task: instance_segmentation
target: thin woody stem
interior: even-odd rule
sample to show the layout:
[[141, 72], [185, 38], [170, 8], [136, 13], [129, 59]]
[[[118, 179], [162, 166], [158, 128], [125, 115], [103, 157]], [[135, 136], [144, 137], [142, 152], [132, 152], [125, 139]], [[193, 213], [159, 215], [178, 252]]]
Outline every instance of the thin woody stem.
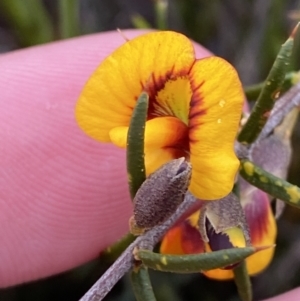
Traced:
[[177, 210], [166, 222], [161, 225], [155, 227], [136, 239], [123, 253], [114, 263], [102, 276], [89, 290], [79, 301], [98, 301], [102, 300], [113, 287], [121, 277], [132, 268], [134, 261], [133, 251], [136, 247], [145, 249], [152, 250], [155, 245], [173, 224], [193, 205], [199, 200], [195, 198], [188, 192], [185, 197], [183, 203], [179, 206]]

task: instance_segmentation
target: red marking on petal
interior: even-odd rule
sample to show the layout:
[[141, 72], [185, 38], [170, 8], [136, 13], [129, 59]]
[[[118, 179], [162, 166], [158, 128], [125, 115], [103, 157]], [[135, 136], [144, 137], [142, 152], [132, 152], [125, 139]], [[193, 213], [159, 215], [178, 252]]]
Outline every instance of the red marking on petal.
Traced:
[[268, 216], [270, 208], [269, 207], [270, 205], [268, 197], [266, 193], [258, 189], [256, 189], [253, 193], [252, 197], [252, 201], [247, 203], [244, 207], [246, 217], [248, 224], [250, 228], [251, 239], [253, 244], [262, 240], [264, 235], [267, 234], [268, 228]]
[[199, 90], [204, 83], [204, 81], [201, 82], [197, 84], [193, 81], [192, 80], [192, 85], [193, 91], [195, 95], [200, 96], [200, 94]]
[[204, 83], [204, 81], [201, 82], [196, 84], [193, 80], [191, 82], [193, 94], [192, 97], [190, 104], [189, 121], [189, 126], [190, 130], [192, 130], [200, 125], [199, 118], [200, 116], [206, 113], [206, 112], [207, 111], [202, 108], [203, 99], [200, 91], [201, 87]]
[[[157, 117], [157, 115], [155, 112], [154, 108], [155, 104], [158, 104], [156, 100], [157, 93], [164, 88], [166, 82], [170, 80], [174, 80], [179, 77], [186, 76], [187, 76], [191, 67], [189, 65], [189, 68], [183, 69], [175, 74], [174, 71], [175, 67], [173, 64], [172, 69], [171, 69], [163, 76], [156, 77], [154, 73], [152, 73], [149, 77], [149, 81], [144, 84], [140, 83], [144, 91], [148, 93], [149, 95], [149, 103], [148, 116], [148, 120]], [[171, 107], [169, 109], [172, 111]]]
[[182, 248], [185, 254], [192, 254], [203, 253], [204, 251], [204, 242], [202, 241], [200, 233], [198, 229], [194, 227], [186, 220], [186, 221], [181, 224], [182, 232]]
[[160, 253], [164, 254], [168, 254], [181, 255], [185, 254], [183, 250], [182, 249], [182, 231], [180, 226], [176, 226], [168, 230], [164, 237], [163, 238], [160, 247]]

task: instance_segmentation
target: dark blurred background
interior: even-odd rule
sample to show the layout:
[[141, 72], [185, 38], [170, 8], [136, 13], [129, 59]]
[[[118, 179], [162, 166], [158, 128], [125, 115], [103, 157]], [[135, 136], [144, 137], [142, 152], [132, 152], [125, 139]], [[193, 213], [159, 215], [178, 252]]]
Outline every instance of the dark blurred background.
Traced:
[[[176, 30], [199, 42], [217, 55], [226, 59], [236, 67], [245, 86], [264, 80], [272, 64], [281, 44], [285, 41], [295, 24], [300, 18], [300, 0], [294, 0], [175, 0], [163, 1], [147, 0], [5, 0], [0, 0], [0, 52], [7, 52], [30, 46], [86, 34], [111, 30], [139, 27], [147, 27]], [[279, 229], [275, 258], [269, 268], [261, 274], [253, 278], [254, 299], [257, 300], [275, 295], [300, 285], [300, 211], [290, 207], [285, 210], [278, 223]], [[0, 301], [78, 300], [112, 263], [97, 259], [92, 262], [66, 273], [44, 280], [11, 288], [0, 290]], [[213, 282], [200, 275], [179, 275], [158, 273], [151, 273], [154, 289], [158, 300], [183, 301], [181, 300], [226, 301], [239, 300], [233, 282]], [[293, 138], [294, 154], [289, 174], [289, 181], [300, 186], [300, 126], [298, 122]], [[134, 300], [128, 278], [124, 277], [104, 300], [127, 301]], [[299, 70], [300, 65], [299, 54], [300, 44], [299, 33], [290, 70]], [[159, 9], [159, 7], [166, 7], [165, 11]]]

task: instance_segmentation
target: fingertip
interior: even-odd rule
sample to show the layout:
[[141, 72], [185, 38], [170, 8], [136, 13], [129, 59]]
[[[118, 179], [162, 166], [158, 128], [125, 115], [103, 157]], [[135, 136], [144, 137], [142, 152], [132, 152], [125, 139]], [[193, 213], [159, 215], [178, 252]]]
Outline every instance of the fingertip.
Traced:
[[[132, 211], [127, 184], [125, 161], [125, 152], [110, 145], [98, 143], [85, 135], [76, 124], [74, 117], [74, 108], [79, 94], [86, 80], [104, 58], [116, 48], [125, 42], [123, 36], [116, 31], [91, 35], [34, 47], [5, 54], [0, 56], [1, 77], [0, 82], [0, 135], [2, 142], [0, 149], [1, 166], [0, 173], [0, 236], [1, 246], [0, 286], [4, 287], [44, 277], [67, 270], [95, 257], [104, 248], [111, 244], [128, 231], [128, 219]], [[123, 34], [130, 39], [145, 32], [138, 30], [124, 30]], [[195, 48], [198, 58], [211, 54], [197, 44]]]
[[278, 296], [263, 300], [266, 301], [299, 301], [300, 299], [300, 288], [295, 288], [297, 289], [294, 289]]

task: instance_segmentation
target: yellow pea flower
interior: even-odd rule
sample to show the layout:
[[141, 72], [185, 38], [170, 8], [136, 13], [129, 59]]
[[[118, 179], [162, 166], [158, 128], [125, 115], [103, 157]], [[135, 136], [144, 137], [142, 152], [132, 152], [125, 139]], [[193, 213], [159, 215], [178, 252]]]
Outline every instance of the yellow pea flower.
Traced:
[[182, 34], [168, 31], [148, 33], [128, 41], [116, 50], [104, 60], [92, 75], [85, 86], [81, 94], [76, 107], [76, 119], [79, 125], [88, 135], [102, 142], [110, 142], [122, 148], [126, 148], [127, 133], [130, 120], [137, 99], [143, 90], [149, 94], [149, 107], [145, 133], [145, 163], [147, 175], [155, 171], [163, 164], [170, 160], [184, 156], [191, 162], [193, 170], [189, 189], [196, 197], [207, 200], [214, 200], [225, 196], [231, 191], [239, 164], [234, 152], [233, 145], [238, 128], [244, 99], [241, 84], [234, 68], [226, 61], [217, 57], [212, 57], [196, 60], [193, 46], [190, 40]]

